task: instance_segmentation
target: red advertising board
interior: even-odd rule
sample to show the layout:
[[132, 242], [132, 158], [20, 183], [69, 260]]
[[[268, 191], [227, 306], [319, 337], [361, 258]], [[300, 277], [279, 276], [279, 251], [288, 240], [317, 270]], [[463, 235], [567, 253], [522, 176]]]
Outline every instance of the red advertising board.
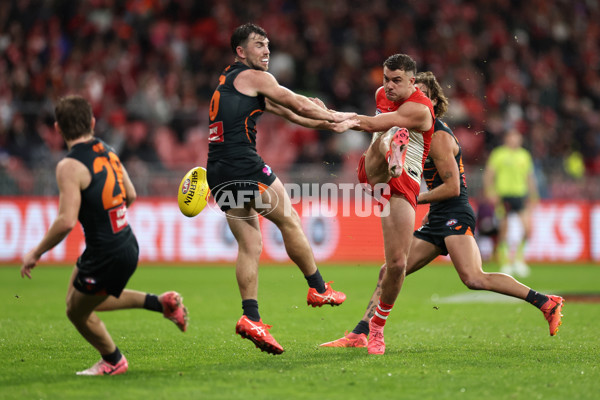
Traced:
[[[168, 263], [189, 263], [196, 264], [234, 261], [237, 254], [237, 245], [228, 227], [223, 213], [209, 206], [195, 218], [187, 218], [180, 213], [176, 201], [162, 198], [145, 198], [137, 201], [127, 212], [127, 217], [140, 243], [140, 257], [142, 262]], [[347, 203], [322, 204], [318, 201], [303, 202], [294, 205], [302, 219], [303, 226], [318, 262], [378, 263], [383, 261], [383, 244], [379, 217], [371, 206], [364, 206], [354, 201]], [[600, 205], [582, 202], [544, 201], [537, 206], [533, 214], [533, 231], [525, 253], [529, 262], [553, 262], [600, 261]], [[58, 203], [56, 198], [30, 198], [2, 197], [0, 201], [0, 263], [18, 263], [24, 252], [38, 243], [56, 216]], [[43, 257], [42, 261], [56, 263], [73, 263], [86, 245], [82, 231], [79, 225], [62, 243]], [[289, 262], [278, 229], [270, 222], [262, 217], [260, 221], [264, 247], [262, 255], [262, 261]], [[419, 224], [428, 207], [418, 207], [416, 225]]]

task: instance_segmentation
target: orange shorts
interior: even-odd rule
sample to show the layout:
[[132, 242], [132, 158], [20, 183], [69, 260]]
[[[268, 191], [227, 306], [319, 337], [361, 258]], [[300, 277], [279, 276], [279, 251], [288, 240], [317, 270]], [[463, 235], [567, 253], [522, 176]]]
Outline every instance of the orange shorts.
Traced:
[[[414, 209], [416, 209], [417, 203], [417, 197], [420, 191], [420, 185], [405, 173], [404, 173], [399, 177], [395, 178], [391, 178], [388, 184], [390, 188], [390, 191], [383, 194], [382, 197], [389, 201], [391, 195], [400, 195], [406, 199]], [[359, 182], [365, 184], [369, 185], [366, 172], [365, 161], [366, 155], [363, 154], [359, 161], [357, 172]]]

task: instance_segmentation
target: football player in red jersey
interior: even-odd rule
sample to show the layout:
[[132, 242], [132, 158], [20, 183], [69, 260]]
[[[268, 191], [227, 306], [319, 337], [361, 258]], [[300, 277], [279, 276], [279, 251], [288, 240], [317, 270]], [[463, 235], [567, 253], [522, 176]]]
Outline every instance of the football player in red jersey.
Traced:
[[356, 116], [360, 122], [358, 129], [374, 134], [371, 144], [360, 160], [358, 174], [360, 182], [373, 186], [377, 184], [387, 183], [390, 191], [385, 197], [390, 212], [381, 214], [385, 256], [387, 268], [383, 277], [381, 294], [376, 312], [370, 323], [369, 354], [383, 354], [385, 350], [383, 331], [386, 320], [401, 289], [406, 272], [408, 254], [414, 225], [416, 208], [424, 162], [427, 156], [434, 128], [434, 114], [432, 102], [415, 86], [416, 62], [407, 54], [396, 54], [389, 57], [383, 64], [383, 86], [377, 90], [375, 96], [377, 111], [375, 116]]
[[[482, 269], [482, 262], [478, 246], [473, 236], [475, 225], [475, 216], [468, 199], [466, 179], [462, 162], [462, 149], [450, 128], [439, 119], [447, 111], [448, 101], [432, 72], [417, 73], [416, 84], [432, 101], [436, 115], [435, 128], [429, 154], [424, 165], [424, 177], [429, 189], [418, 196], [418, 204], [430, 204], [429, 214], [425, 216], [421, 227], [414, 234], [409, 252], [406, 274], [410, 274], [424, 267], [440, 255], [449, 254], [461, 280], [472, 290], [488, 290], [522, 299], [538, 307], [543, 313], [549, 324], [550, 335], [555, 335], [561, 322], [563, 300], [560, 296], [546, 295], [534, 291], [507, 275], [500, 273], [485, 273]], [[366, 347], [369, 333], [369, 321], [375, 314], [375, 308], [381, 292], [382, 277], [386, 269], [385, 263], [381, 269], [376, 289], [361, 320], [353, 330], [339, 339], [322, 344], [323, 347]]]
[[100, 139], [94, 138], [95, 121], [90, 104], [81, 96], [67, 96], [59, 100], [55, 110], [56, 119], [55, 128], [63, 137], [69, 150], [65, 158], [58, 163], [56, 173], [59, 192], [59, 207], [58, 214], [48, 231], [36, 247], [24, 255], [20, 276], [31, 278], [31, 272], [42, 255], [60, 243], [72, 230], [79, 219], [84, 229], [86, 249], [78, 259], [71, 278], [67, 294], [67, 316], [79, 332], [102, 356], [101, 360], [88, 369], [76, 373], [80, 375], [117, 375], [127, 371], [128, 363], [115, 344], [103, 323], [94, 311], [104, 311], [134, 308], [144, 308], [162, 313], [185, 332], [187, 324], [187, 310], [183, 305], [181, 296], [176, 292], [170, 291], [158, 296], [124, 288], [137, 266], [139, 250], [137, 240], [127, 220], [127, 208], [136, 200], [136, 191], [124, 167], [113, 149]]

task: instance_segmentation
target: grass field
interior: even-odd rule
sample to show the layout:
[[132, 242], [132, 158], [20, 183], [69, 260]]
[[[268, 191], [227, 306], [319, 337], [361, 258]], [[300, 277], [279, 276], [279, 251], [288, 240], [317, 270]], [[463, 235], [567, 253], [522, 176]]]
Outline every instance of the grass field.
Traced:
[[[318, 349], [318, 344], [339, 337], [358, 322], [374, 286], [378, 266], [322, 266], [322, 275], [349, 296], [342, 307], [315, 309], [306, 306], [306, 283], [297, 268], [289, 266], [261, 266], [259, 311], [266, 323], [275, 325], [270, 331], [286, 351], [280, 356], [267, 355], [233, 332], [242, 310], [232, 267], [140, 267], [127, 287], [157, 293], [173, 289], [181, 292], [190, 311], [191, 323], [187, 333], [182, 333], [160, 315], [142, 309], [100, 313], [120, 349], [127, 356], [130, 366], [128, 374], [112, 377], [78, 377], [74, 373], [95, 363], [100, 357], [77, 333], [65, 316], [64, 295], [71, 268], [40, 267], [33, 271], [34, 280], [20, 279], [17, 267], [0, 268], [0, 291], [4, 306], [0, 314], [0, 399], [18, 399], [272, 399], [600, 399], [600, 304], [566, 302], [562, 328], [556, 337], [550, 337], [544, 316], [530, 304], [493, 296], [476, 297], [464, 287], [451, 267], [437, 264], [409, 277], [386, 327], [387, 354], [380, 356], [368, 356], [366, 349]], [[600, 292], [600, 266], [538, 266], [523, 283], [539, 291], [555, 293]]]

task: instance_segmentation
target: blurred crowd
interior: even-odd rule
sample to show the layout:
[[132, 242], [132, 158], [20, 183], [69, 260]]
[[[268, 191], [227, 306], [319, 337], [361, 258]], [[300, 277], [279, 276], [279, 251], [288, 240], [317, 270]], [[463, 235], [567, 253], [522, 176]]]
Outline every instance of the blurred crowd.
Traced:
[[[54, 194], [53, 166], [66, 153], [62, 138], [53, 131], [53, 106], [58, 97], [71, 93], [83, 94], [92, 104], [97, 121], [95, 133], [116, 148], [141, 193], [159, 195], [189, 168], [206, 162], [208, 105], [220, 73], [233, 59], [228, 38], [235, 27], [251, 20], [267, 30], [271, 44], [270, 70], [280, 83], [300, 93], [321, 98], [330, 108], [374, 114], [374, 91], [382, 83], [382, 63], [389, 55], [401, 52], [413, 56], [421, 70], [433, 70], [451, 101], [447, 121], [463, 145], [467, 169], [477, 188], [477, 177], [492, 148], [501, 143], [504, 131], [515, 126], [525, 135], [525, 145], [534, 157], [544, 197], [577, 197], [598, 199], [600, 171], [600, 6], [597, 0], [402, 0], [262, 0], [241, 2], [232, 0], [101, 0], [72, 1], [46, 0], [8, 0], [0, 2], [0, 194]], [[258, 150], [275, 171], [296, 181], [344, 180], [353, 182], [357, 159], [370, 142], [366, 133], [350, 132], [339, 135], [297, 127], [274, 116], [264, 115], [259, 125]]]

